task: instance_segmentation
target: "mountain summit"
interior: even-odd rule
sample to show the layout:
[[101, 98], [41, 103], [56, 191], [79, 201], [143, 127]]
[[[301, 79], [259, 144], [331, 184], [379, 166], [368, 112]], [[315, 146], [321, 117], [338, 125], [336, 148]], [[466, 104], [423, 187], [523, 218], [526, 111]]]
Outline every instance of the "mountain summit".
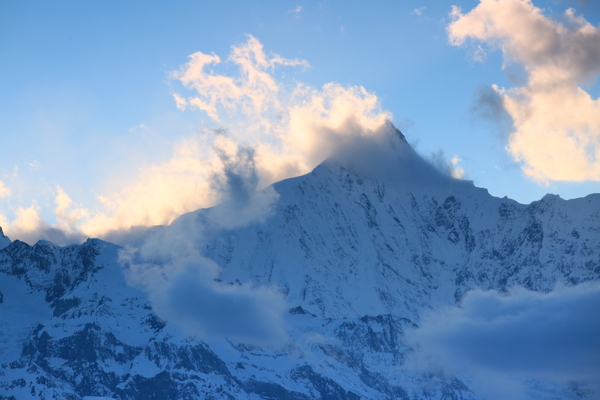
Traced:
[[470, 183], [452, 178], [441, 172], [415, 152], [401, 132], [390, 122], [388, 121], [377, 130], [368, 134], [351, 136], [340, 142], [328, 159], [324, 161], [323, 165], [330, 165], [335, 164], [352, 171], [364, 179], [376, 180], [389, 185], [402, 185], [407, 188], [414, 189], [420, 187], [430, 189], [436, 186], [446, 186], [451, 184], [460, 185]]
[[0, 226], [0, 249], [1, 249], [7, 246], [11, 242], [9, 238], [8, 237], [4, 235], [2, 228]]
[[[414, 366], [418, 348], [410, 338], [431, 320], [426, 316], [441, 310], [457, 314], [474, 309], [497, 310], [491, 293], [524, 293], [542, 303], [557, 286], [580, 287], [600, 280], [600, 194], [567, 201], [551, 195], [529, 205], [490, 196], [485, 189], [445, 176], [417, 155], [398, 130], [389, 125], [386, 134], [349, 140], [311, 173], [274, 184], [248, 205], [225, 204], [185, 214], [168, 227], [155, 229], [138, 249], [127, 249], [95, 239], [62, 248], [43, 241], [32, 247], [15, 239], [0, 250], [0, 398], [143, 399], [484, 399], [477, 375], [462, 375], [460, 370], [440, 372], [437, 366]], [[577, 399], [596, 395], [582, 382], [565, 384], [524, 371], [512, 374], [529, 398]], [[479, 307], [470, 293], [478, 293], [483, 302]]]

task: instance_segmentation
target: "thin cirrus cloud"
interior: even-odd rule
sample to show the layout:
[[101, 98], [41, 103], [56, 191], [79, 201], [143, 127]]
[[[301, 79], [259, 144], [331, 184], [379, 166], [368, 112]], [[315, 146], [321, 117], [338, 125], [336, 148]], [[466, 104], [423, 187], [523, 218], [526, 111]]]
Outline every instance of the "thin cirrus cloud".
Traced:
[[[450, 44], [460, 46], [468, 40], [502, 49], [504, 59], [503, 68], [508, 69], [512, 64], [523, 67], [526, 77], [525, 81], [512, 88], [501, 88], [492, 84], [493, 90], [512, 120], [513, 130], [509, 136], [507, 150], [517, 162], [521, 163], [524, 173], [537, 182], [600, 180], [600, 101], [584, 90], [585, 85], [593, 83], [600, 72], [600, 28], [594, 27], [572, 9], [567, 10], [562, 23], [548, 17], [529, 0], [482, 0], [473, 10], [465, 14], [457, 7], [453, 7], [451, 14], [452, 21], [447, 28]], [[483, 48], [479, 43], [476, 52], [480, 59], [484, 59]]]
[[[532, 378], [546, 380], [561, 385], [575, 383], [594, 389], [600, 389], [600, 320], [598, 313], [600, 309], [600, 285], [592, 283], [569, 287], [560, 287], [548, 294], [533, 292], [517, 287], [504, 294], [494, 291], [469, 291], [460, 305], [439, 310], [424, 316], [419, 327], [407, 332], [408, 344], [415, 350], [407, 365], [418, 368], [437, 368], [449, 374], [472, 378], [478, 391], [492, 399], [507, 398], [507, 390], [513, 391], [512, 398], [525, 398], [521, 381]], [[496, 387], [495, 382], [504, 388]]]

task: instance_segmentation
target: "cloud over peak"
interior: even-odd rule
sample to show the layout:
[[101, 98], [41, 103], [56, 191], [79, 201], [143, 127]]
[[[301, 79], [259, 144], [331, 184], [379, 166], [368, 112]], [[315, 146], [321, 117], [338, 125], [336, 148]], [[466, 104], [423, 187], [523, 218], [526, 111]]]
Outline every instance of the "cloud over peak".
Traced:
[[[181, 214], [214, 205], [223, 201], [245, 197], [244, 221], [266, 215], [277, 197], [268, 191], [255, 195], [261, 189], [277, 181], [309, 172], [332, 153], [334, 149], [349, 138], [379, 135], [380, 127], [392, 116], [381, 109], [378, 97], [359, 86], [348, 87], [332, 82], [316, 89], [280, 73], [281, 68], [309, 68], [307, 61], [267, 53], [258, 39], [248, 34], [245, 42], [232, 46], [229, 56], [223, 60], [219, 55], [196, 52], [189, 56], [189, 61], [170, 74], [175, 106], [183, 112], [199, 112], [203, 124], [195, 132], [174, 144], [170, 159], [153, 165], [131, 167], [139, 172], [135, 178], [126, 181], [118, 177], [112, 177], [117, 184], [97, 196], [98, 205], [77, 204], [60, 188], [56, 198], [57, 206], [53, 211], [57, 224], [50, 226], [41, 220], [40, 207], [35, 204], [19, 211], [17, 220], [9, 221], [0, 214], [0, 221], [10, 236], [16, 238], [48, 238], [40, 227], [44, 226], [82, 236], [123, 238], [128, 237], [115, 231], [129, 231], [133, 227], [169, 224]], [[0, 197], [9, 193], [4, 186], [0, 186]]]

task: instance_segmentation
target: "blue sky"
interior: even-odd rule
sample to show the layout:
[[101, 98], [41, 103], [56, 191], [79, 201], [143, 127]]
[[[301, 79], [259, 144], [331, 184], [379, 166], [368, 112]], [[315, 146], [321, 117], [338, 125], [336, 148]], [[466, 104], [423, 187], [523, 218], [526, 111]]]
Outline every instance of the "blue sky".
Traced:
[[[546, 143], [545, 135], [537, 136], [525, 119], [517, 124], [526, 139], [513, 143], [513, 152], [508, 151], [510, 122], [505, 111], [492, 108], [500, 97], [513, 102], [515, 116], [522, 106], [518, 92], [503, 92], [520, 86], [546, 101], [527, 81], [524, 69], [547, 71], [524, 51], [531, 43], [515, 43], [500, 33], [478, 38], [476, 25], [464, 16], [479, 6], [479, 1], [414, 1], [375, 2], [309, 1], [218, 2], [198, 1], [158, 2], [25, 2], [7, 1], [0, 4], [0, 132], [3, 152], [0, 162], [0, 224], [13, 239], [43, 227], [90, 235], [103, 233], [119, 213], [119, 202], [133, 201], [130, 188], [146, 185], [140, 196], [160, 198], [169, 187], [151, 183], [166, 168], [177, 170], [176, 156], [184, 153], [187, 161], [203, 155], [206, 142], [198, 139], [208, 129], [225, 128], [239, 142], [244, 142], [244, 113], [216, 120], [200, 109], [177, 107], [174, 93], [189, 99], [197, 94], [180, 80], [191, 55], [197, 52], [218, 55], [223, 62], [209, 66], [217, 76], [239, 76], [234, 62], [226, 61], [233, 46], [244, 47], [253, 36], [269, 58], [275, 55], [298, 61], [296, 66], [279, 65], [267, 69], [284, 93], [299, 83], [317, 90], [331, 81], [345, 89], [360, 86], [378, 98], [381, 110], [387, 112], [420, 154], [450, 165], [453, 159], [455, 172], [489, 190], [492, 195], [528, 203], [552, 192], [568, 199], [600, 191], [598, 163], [599, 126], [593, 116], [600, 91], [597, 46], [583, 43], [580, 49], [591, 56], [562, 66], [587, 94], [592, 116], [578, 126], [590, 126], [584, 149], [592, 160], [562, 175], [571, 165], [568, 157], [549, 154], [527, 171], [522, 167], [528, 163], [515, 161], [515, 153], [528, 158], [530, 149]], [[599, 33], [600, 7], [592, 1], [524, 0], [500, 0], [498, 8], [518, 3], [539, 8], [544, 20], [571, 29], [581, 29], [586, 19], [592, 36]], [[211, 197], [197, 203], [171, 198], [141, 209], [127, 224], [150, 224], [168, 222], [175, 214], [219, 200]], [[532, 115], [538, 126], [544, 126], [546, 116], [570, 111], [554, 99], [545, 111]], [[163, 220], [143, 217], [156, 209], [168, 210]], [[448, 27], [460, 18], [463, 28], [449, 38]], [[567, 148], [558, 139], [552, 150]], [[544, 169], [549, 160], [555, 160], [556, 168]], [[463, 12], [449, 16], [455, 5]], [[172, 195], [194, 197], [193, 191]], [[575, 10], [570, 17], [564, 13], [571, 7]], [[162, 177], [174, 185], [180, 181]], [[561, 54], [543, 55], [560, 58]]]

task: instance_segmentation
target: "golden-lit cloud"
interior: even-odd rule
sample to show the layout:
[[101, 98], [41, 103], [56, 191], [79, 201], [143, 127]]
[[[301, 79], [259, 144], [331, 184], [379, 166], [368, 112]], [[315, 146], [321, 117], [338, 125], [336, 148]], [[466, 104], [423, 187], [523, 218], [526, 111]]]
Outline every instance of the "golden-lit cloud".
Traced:
[[[155, 225], [169, 223], [183, 213], [213, 205], [231, 196], [220, 184], [233, 168], [247, 181], [253, 180], [253, 190], [264, 187], [276, 181], [306, 173], [324, 160], [345, 137], [373, 134], [391, 116], [381, 110], [377, 97], [361, 87], [344, 87], [336, 83], [329, 83], [318, 89], [296, 82], [281, 82], [275, 78], [276, 67], [308, 67], [308, 62], [301, 60], [290, 60], [277, 55], [267, 55], [257, 38], [249, 36], [247, 42], [232, 47], [228, 62], [238, 67], [238, 73], [233, 76], [215, 73], [209, 66], [216, 67], [221, 61], [220, 57], [197, 52], [190, 56], [190, 61], [171, 76], [187, 90], [187, 94], [173, 93], [177, 107], [181, 110], [197, 109], [203, 112], [222, 128], [209, 130], [185, 139], [175, 146], [172, 158], [165, 163], [142, 169], [136, 181], [130, 183], [123, 190], [101, 197], [106, 210], [87, 219], [82, 228], [87, 234], [100, 235], [112, 229], [128, 228], [137, 225]], [[271, 195], [251, 201], [252, 207], [263, 206], [267, 209], [274, 199]], [[250, 163], [246, 157], [248, 148], [252, 154]]]
[[195, 96], [185, 98], [177, 94], [173, 95], [180, 109], [190, 106], [206, 112], [213, 119], [219, 121], [223, 112], [230, 112], [241, 111], [246, 115], [259, 115], [267, 111], [268, 106], [279, 110], [278, 96], [279, 86], [271, 72], [278, 66], [301, 66], [308, 67], [308, 63], [303, 60], [284, 58], [278, 55], [268, 56], [264, 52], [262, 44], [252, 36], [248, 36], [248, 40], [244, 45], [233, 46], [228, 60], [239, 68], [239, 75], [235, 77], [211, 73], [208, 67], [216, 65], [221, 63], [221, 58], [215, 54], [209, 55], [201, 52], [197, 52], [189, 56], [190, 60], [181, 70], [173, 73], [173, 77], [195, 92]]
[[56, 205], [54, 209], [55, 224], [51, 225], [42, 218], [41, 208], [35, 200], [27, 207], [18, 206], [13, 212], [14, 216], [11, 220], [7, 216], [0, 214], [0, 227], [13, 239], [18, 239], [30, 243], [34, 243], [40, 239], [50, 240], [61, 245], [70, 243], [83, 241], [86, 237], [80, 229], [81, 222], [89, 218], [89, 211], [79, 204], [75, 203], [71, 199], [61, 188], [57, 186], [54, 201]]
[[27, 236], [30, 232], [37, 232], [42, 223], [39, 213], [40, 208], [35, 201], [28, 207], [18, 207], [15, 212], [15, 218], [9, 221], [7, 217], [3, 215], [0, 215], [0, 225], [6, 233], [8, 232], [11, 236], [19, 238]]
[[56, 219], [56, 228], [68, 233], [75, 231], [79, 221], [89, 217], [89, 213], [82, 205], [74, 203], [70, 197], [66, 193], [63, 189], [57, 186], [56, 189], [57, 193], [54, 200], [56, 205], [54, 212]]
[[[521, 66], [526, 74], [526, 82], [513, 88], [503, 88], [493, 85], [493, 89], [502, 100], [503, 106], [513, 120], [514, 130], [510, 135], [507, 149], [516, 161], [520, 162], [526, 175], [538, 182], [600, 180], [600, 101], [585, 91], [584, 87], [594, 82], [600, 72], [600, 28], [593, 26], [571, 9], [566, 11], [563, 22], [559, 22], [548, 17], [529, 0], [481, 0], [478, 6], [466, 14], [454, 6], [451, 13], [452, 21], [447, 28], [451, 45], [463, 45], [467, 39], [501, 49], [504, 56], [503, 68], [508, 69], [515, 65]], [[485, 58], [484, 50], [479, 44], [475, 52], [480, 60]]]
[[[63, 231], [65, 240], [81, 237], [103, 237], [138, 226], [150, 226], [170, 223], [181, 214], [233, 199], [237, 217], [232, 219], [220, 214], [220, 223], [229, 226], [263, 218], [269, 212], [277, 197], [273, 191], [257, 192], [274, 182], [309, 172], [333, 152], [335, 148], [354, 138], [380, 134], [380, 128], [392, 115], [381, 110], [378, 98], [361, 87], [345, 87], [337, 83], [329, 83], [320, 88], [311, 87], [294, 80], [282, 78], [281, 68], [308, 67], [307, 61], [287, 58], [265, 52], [261, 43], [249, 35], [246, 42], [233, 46], [226, 62], [214, 54], [194, 53], [182, 68], [172, 73], [174, 106], [183, 112], [200, 112], [206, 122], [194, 135], [184, 138], [174, 145], [171, 157], [162, 163], [138, 168], [137, 176], [129, 181], [115, 176], [110, 189], [98, 196], [99, 205], [89, 206], [75, 203], [59, 186], [56, 190], [54, 215], [56, 222], [51, 226], [40, 220], [38, 205], [16, 211], [16, 221], [0, 221], [10, 236], [32, 238], [41, 233]], [[227, 207], [220, 207], [221, 214], [227, 214]]]

